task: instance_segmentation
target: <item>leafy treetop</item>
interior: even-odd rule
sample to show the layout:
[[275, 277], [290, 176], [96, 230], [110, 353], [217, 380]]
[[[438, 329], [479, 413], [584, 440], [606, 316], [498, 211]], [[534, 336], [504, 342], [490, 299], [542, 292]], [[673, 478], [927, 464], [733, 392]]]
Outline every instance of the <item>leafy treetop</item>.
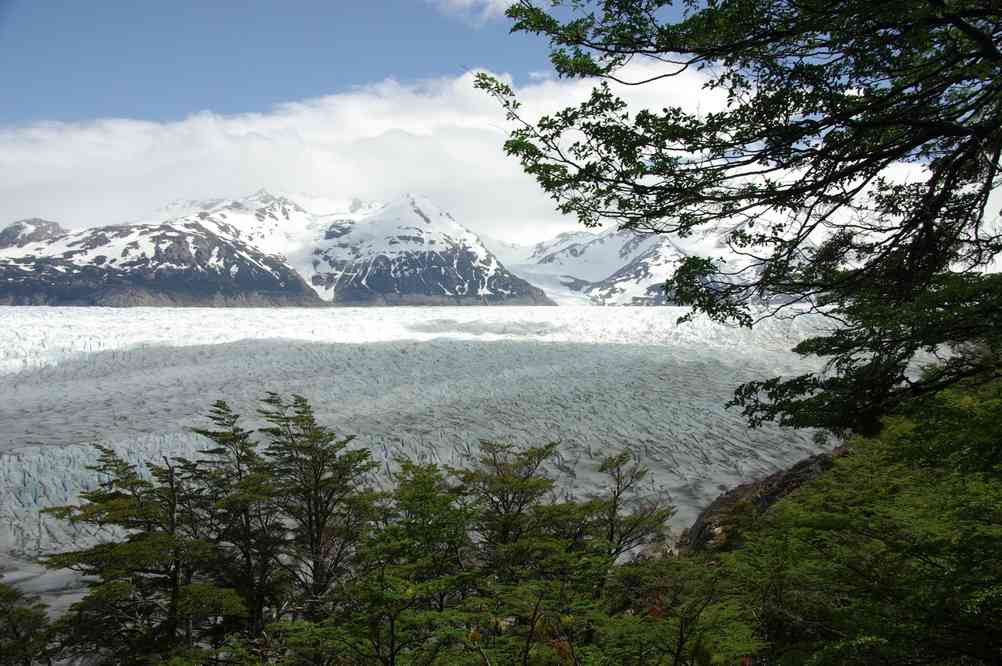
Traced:
[[[483, 74], [477, 84], [500, 99], [516, 126], [505, 146], [566, 212], [590, 227], [611, 219], [623, 229], [684, 236], [717, 233], [738, 261], [696, 256], [686, 258], [666, 286], [676, 301], [719, 320], [751, 326], [761, 314], [753, 306], [769, 303], [765, 316], [791, 312], [824, 312], [836, 325], [836, 332], [809, 339], [796, 351], [830, 358], [827, 374], [745, 385], [735, 396], [752, 423], [775, 418], [788, 425], [864, 430], [876, 428], [880, 415], [906, 397], [928, 393], [987, 369], [970, 358], [946, 364], [933, 381], [909, 380], [905, 370], [917, 353], [974, 341], [994, 340], [1000, 323], [999, 281], [982, 273], [1002, 247], [1002, 237], [985, 216], [990, 194], [999, 184], [1002, 120], [1002, 7], [989, 0], [933, 0], [905, 2], [850, 0], [685, 0], [674, 7], [670, 0], [553, 0], [551, 9], [523, 0], [508, 9], [514, 29], [549, 39], [553, 65], [560, 76], [598, 80], [588, 100], [532, 122], [522, 119], [520, 104], [509, 85]], [[727, 97], [723, 109], [700, 113], [676, 105], [634, 111], [617, 92], [696, 70], [707, 88]], [[640, 59], [654, 64], [639, 70], [630, 67]]]

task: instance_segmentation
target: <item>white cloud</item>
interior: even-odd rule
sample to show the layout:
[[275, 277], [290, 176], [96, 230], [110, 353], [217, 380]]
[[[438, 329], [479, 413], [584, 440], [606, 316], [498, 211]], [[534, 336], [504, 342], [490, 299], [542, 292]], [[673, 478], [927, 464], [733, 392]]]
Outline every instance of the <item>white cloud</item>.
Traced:
[[[104, 119], [83, 123], [41, 123], [29, 126], [0, 128], [0, 226], [19, 218], [38, 216], [59, 221], [70, 227], [110, 224], [137, 218], [176, 198], [237, 197], [261, 188], [309, 192], [331, 196], [382, 199], [408, 191], [425, 193], [475, 230], [503, 238], [536, 239], [577, 226], [575, 220], [557, 215], [552, 202], [502, 149], [507, 127], [503, 114], [495, 101], [473, 87], [473, 71], [458, 77], [409, 83], [387, 80], [339, 94], [283, 104], [267, 112], [230, 115], [202, 112], [176, 122], [150, 122], [125, 119]], [[718, 105], [712, 94], [702, 91], [700, 75], [687, 73], [679, 78], [629, 89], [632, 103], [657, 108], [673, 104], [705, 109]], [[557, 109], [585, 98], [592, 84], [586, 81], [536, 80], [517, 91], [529, 116]]]
[[429, 0], [441, 10], [448, 13], [458, 14], [465, 17], [469, 17], [484, 21], [502, 16], [509, 7], [514, 4], [516, 0]]

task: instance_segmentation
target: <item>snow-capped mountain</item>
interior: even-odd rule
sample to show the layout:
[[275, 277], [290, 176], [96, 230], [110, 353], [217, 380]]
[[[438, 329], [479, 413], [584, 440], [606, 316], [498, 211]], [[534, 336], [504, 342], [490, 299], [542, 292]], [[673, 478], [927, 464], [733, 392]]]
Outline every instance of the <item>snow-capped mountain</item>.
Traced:
[[598, 234], [586, 232], [559, 235], [552, 242], [536, 244], [531, 261], [549, 272], [565, 274], [590, 282], [598, 281], [610, 275], [642, 253], [665, 242], [667, 238], [648, 235], [641, 235], [627, 231], [614, 231]]
[[360, 219], [346, 217], [331, 221], [313, 252], [313, 274], [310, 280], [324, 299], [339, 303], [392, 304], [486, 304], [503, 302], [517, 304], [552, 304], [543, 292], [510, 272], [479, 238], [426, 198], [408, 194], [393, 201]]
[[582, 230], [561, 233], [552, 238], [527, 247], [524, 263], [541, 263], [545, 264], [562, 263], [557, 259], [565, 259], [579, 256], [591, 242], [601, 238], [606, 234]]
[[743, 265], [714, 234], [678, 239], [664, 235], [612, 230], [574, 230], [532, 245], [523, 245], [475, 234], [425, 197], [407, 194], [385, 203], [303, 194], [279, 194], [261, 190], [241, 199], [177, 200], [133, 223], [68, 232], [56, 223], [38, 219], [23, 220], [0, 230], [0, 303], [197, 304], [331, 304], [344, 305], [431, 304], [544, 304], [661, 305], [670, 302], [663, 286], [686, 256], [726, 257], [730, 268]]
[[552, 304], [541, 290], [510, 273], [474, 234], [426, 199], [409, 194], [385, 205], [353, 199], [342, 200], [304, 195], [276, 195], [262, 190], [243, 199], [176, 200], [140, 221], [67, 233], [58, 224], [37, 220], [24, 220], [0, 231], [0, 303], [101, 304], [247, 304], [318, 304], [324, 301], [340, 304]]
[[242, 199], [230, 199], [180, 200], [171, 202], [154, 212], [134, 222], [142, 224], [158, 223], [167, 220], [201, 221], [214, 226], [267, 254], [283, 256], [297, 250], [317, 235], [322, 224], [312, 212], [308, 211], [296, 201], [285, 195], [274, 195], [262, 189]]
[[204, 212], [195, 216], [161, 223], [103, 226], [67, 233], [56, 225], [43, 229], [39, 224], [29, 231], [31, 223], [19, 222], [3, 230], [6, 246], [0, 249], [0, 303], [15, 304], [86, 305], [303, 305], [320, 304], [320, 300], [299, 275], [280, 260], [241, 240], [234, 231], [213, 223]]
[[603, 304], [638, 305], [664, 305], [670, 303], [664, 287], [665, 283], [675, 272], [687, 253], [668, 237], [648, 235], [622, 238], [632, 232], [619, 232], [607, 240], [612, 245], [619, 245], [618, 253], [628, 259], [626, 263], [601, 279], [593, 280], [581, 289], [594, 301]]
[[486, 248], [506, 266], [510, 266], [528, 263], [532, 247], [514, 242], [504, 240], [481, 233], [477, 233], [479, 238]]
[[506, 248], [512, 256], [521, 257], [522, 261], [512, 263], [513, 270], [534, 284], [543, 287], [557, 302], [571, 304], [588, 303], [600, 305], [663, 305], [669, 302], [663, 286], [685, 257], [694, 254], [700, 256], [715, 256], [728, 253], [713, 235], [681, 240], [658, 234], [643, 234], [631, 231], [608, 230], [603, 232], [579, 231], [563, 233], [549, 240], [521, 248], [521, 255], [516, 248]]

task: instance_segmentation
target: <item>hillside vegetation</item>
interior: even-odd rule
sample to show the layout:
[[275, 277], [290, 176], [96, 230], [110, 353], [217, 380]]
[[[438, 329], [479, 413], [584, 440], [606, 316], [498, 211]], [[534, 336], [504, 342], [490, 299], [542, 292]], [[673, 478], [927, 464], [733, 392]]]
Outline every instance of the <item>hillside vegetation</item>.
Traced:
[[997, 664], [1002, 656], [1002, 463], [997, 445], [1002, 429], [1002, 383], [950, 389], [917, 401], [887, 419], [880, 437], [852, 439], [850, 453], [837, 457], [829, 471], [763, 510], [752, 496], [727, 508], [727, 538], [674, 552], [665, 525], [672, 510], [646, 481], [644, 468], [628, 454], [613, 455], [601, 466], [609, 481], [603, 494], [579, 500], [561, 496], [545, 470], [556, 446], [523, 449], [483, 442], [477, 463], [458, 469], [402, 460], [389, 488], [371, 484], [371, 457], [317, 423], [306, 400], [269, 395], [261, 407], [269, 426], [252, 434], [223, 402], [212, 407], [213, 428], [202, 432], [212, 444], [195, 460], [149, 461], [149, 475], [103, 450], [100, 487], [84, 494], [81, 504], [50, 510], [61, 518], [103, 529], [100, 544], [48, 557], [47, 565], [88, 574], [88, 595], [51, 623], [36, 602], [5, 586], [0, 601], [0, 664], [37, 664], [76, 656], [101, 664], [726, 664]]

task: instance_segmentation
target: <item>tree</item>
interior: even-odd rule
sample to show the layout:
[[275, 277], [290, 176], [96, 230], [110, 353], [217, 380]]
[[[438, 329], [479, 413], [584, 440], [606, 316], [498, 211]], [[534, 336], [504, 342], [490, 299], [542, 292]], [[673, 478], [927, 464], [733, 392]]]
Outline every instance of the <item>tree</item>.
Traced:
[[[242, 619], [240, 627], [253, 636], [259, 635], [268, 622], [276, 621], [288, 597], [288, 576], [284, 575], [279, 563], [286, 541], [286, 529], [272, 470], [250, 433], [239, 425], [240, 417], [222, 400], [212, 406], [208, 416], [215, 429], [193, 429], [214, 444], [200, 453], [204, 456], [197, 461], [180, 460], [179, 464], [197, 489], [193, 511], [206, 539], [214, 545], [215, 560], [212, 565], [213, 573], [220, 583], [237, 591], [247, 609], [247, 617]], [[220, 627], [224, 632], [234, 627]]]
[[331, 611], [331, 594], [338, 583], [351, 571], [372, 518], [373, 496], [364, 477], [375, 467], [366, 449], [352, 450], [346, 448], [352, 438], [340, 438], [317, 422], [312, 408], [306, 399], [296, 394], [288, 401], [271, 392], [264, 400], [260, 413], [270, 425], [259, 431], [271, 438], [266, 448], [269, 474], [273, 476], [277, 501], [291, 532], [283, 549], [281, 562], [293, 580], [299, 596], [298, 603], [303, 617], [312, 620], [324, 619]]
[[[483, 443], [477, 460], [458, 470], [401, 461], [386, 492], [375, 493], [365, 478], [369, 458], [318, 424], [305, 399], [269, 396], [265, 411], [271, 425], [263, 431], [276, 454], [263, 453], [226, 404], [216, 402], [210, 415], [214, 428], [201, 430], [214, 444], [197, 459], [131, 466], [109, 449], [100, 449], [98, 487], [82, 494], [80, 505], [52, 509], [52, 514], [99, 528], [101, 542], [47, 558], [47, 563], [89, 575], [87, 595], [48, 627], [44, 606], [0, 584], [0, 663], [20, 666], [80, 658], [99, 664], [393, 664], [672, 664], [683, 666], [736, 663], [751, 655], [776, 664], [998, 664], [1002, 658], [1002, 486], [998, 441], [1002, 433], [1002, 382], [966, 382], [908, 402], [875, 439], [857, 437], [829, 473], [740, 521], [741, 541], [673, 554], [663, 548], [670, 510], [632, 455], [610, 455], [598, 468], [608, 477], [602, 491], [577, 500], [560, 493], [548, 469], [556, 448]], [[317, 570], [329, 576], [323, 589], [312, 587]], [[322, 525], [311, 542], [310, 520]]]
[[596, 514], [598, 534], [601, 538], [601, 547], [608, 556], [615, 560], [653, 542], [667, 543], [670, 539], [663, 529], [675, 511], [663, 498], [656, 494], [652, 497], [646, 496], [641, 489], [641, 483], [647, 478], [649, 470], [641, 464], [633, 453], [627, 451], [605, 458], [598, 470], [609, 478], [604, 494], [597, 496]]
[[51, 657], [107, 664], [362, 664], [385, 665], [517, 663], [523, 664], [646, 663], [653, 658], [686, 665], [743, 654], [754, 648], [739, 612], [716, 593], [717, 570], [701, 563], [652, 558], [645, 548], [665, 542], [665, 523], [673, 513], [661, 492], [645, 483], [647, 471], [628, 453], [609, 456], [597, 468], [608, 479], [600, 491], [578, 500], [560, 492], [548, 469], [557, 445], [528, 447], [482, 442], [477, 459], [462, 469], [399, 460], [386, 490], [376, 493], [369, 477], [372, 464], [367, 451], [348, 449], [349, 442], [318, 423], [306, 398], [268, 395], [260, 412], [268, 425], [251, 432], [224, 401], [214, 403], [208, 415], [211, 426], [194, 430], [211, 443], [195, 457], [130, 465], [109, 448], [99, 448], [98, 487], [81, 494], [80, 504], [50, 509], [52, 515], [98, 528], [100, 542], [46, 558], [46, 564], [89, 575], [87, 594], [48, 629], [44, 609], [12, 590], [0, 586], [0, 643], [15, 664], [32, 664]]
[[722, 663], [729, 664], [741, 663], [741, 657], [755, 653], [762, 649], [764, 643], [755, 636], [756, 622], [746, 603], [727, 588], [733, 584], [726, 570], [711, 556], [691, 553], [686, 555], [640, 560], [627, 563], [614, 570], [604, 599], [609, 620], [602, 628], [599, 640], [607, 663], [628, 664], [668, 664], [682, 666]]
[[448, 663], [447, 655], [456, 656], [466, 634], [467, 613], [463, 612], [462, 601], [472, 593], [482, 572], [476, 569], [470, 531], [474, 510], [463, 504], [461, 490], [435, 465], [402, 461], [393, 476], [393, 486], [378, 512], [380, 517], [362, 545], [354, 574], [343, 590], [343, 601], [336, 614], [326, 620], [320, 630], [304, 625], [289, 628], [300, 643], [316, 651], [319, 646], [330, 656], [345, 654], [351, 663], [396, 664], [425, 664]]
[[51, 555], [44, 560], [47, 567], [70, 570], [90, 577], [87, 594], [55, 625], [68, 657], [80, 656], [106, 664], [143, 664], [201, 649], [214, 634], [216, 619], [245, 614], [241, 598], [231, 589], [217, 587], [209, 575], [214, 557], [212, 544], [203, 537], [197, 516], [190, 511], [195, 490], [173, 461], [165, 460], [160, 464], [148, 464], [148, 478], [109, 448], [99, 447], [99, 462], [91, 468], [103, 478], [97, 488], [81, 493], [82, 504], [46, 509], [48, 513], [73, 522], [106, 529], [109, 538], [84, 549]]
[[[968, 377], [994, 375], [996, 365], [961, 355], [946, 359], [936, 377], [910, 378], [906, 370], [918, 353], [981, 340], [998, 352], [1002, 307], [1002, 278], [981, 274], [1002, 248], [1002, 236], [985, 218], [989, 195], [998, 185], [1002, 131], [1002, 7], [989, 0], [929, 0], [906, 2], [845, 0], [684, 0], [678, 10], [670, 0], [554, 0], [565, 12], [549, 11], [529, 0], [520, 0], [508, 10], [514, 29], [549, 39], [553, 64], [559, 76], [600, 79], [587, 101], [530, 123], [520, 117], [520, 105], [508, 85], [482, 74], [477, 85], [498, 97], [517, 126], [504, 146], [568, 214], [591, 226], [610, 219], [624, 229], [683, 236], [716, 232], [739, 260], [726, 263], [715, 257], [687, 257], [666, 286], [675, 301], [722, 321], [751, 326], [759, 317], [817, 311], [829, 317], [836, 330], [804, 341], [795, 351], [828, 358], [828, 372], [745, 384], [733, 399], [753, 424], [773, 418], [787, 425], [863, 431], [879, 428], [879, 417], [907, 398], [927, 394]], [[701, 114], [676, 106], [633, 111], [609, 83], [640, 87], [697, 69], [706, 78], [705, 88], [726, 94], [726, 107]], [[642, 59], [658, 67], [656, 74], [633, 76], [629, 65]]]
[[530, 540], [543, 532], [542, 518], [535, 510], [555, 488], [555, 481], [544, 473], [543, 465], [556, 453], [556, 444], [521, 449], [510, 444], [481, 442], [478, 463], [471, 467], [450, 470], [462, 485], [463, 492], [476, 507], [476, 517], [473, 523], [480, 558], [485, 569], [491, 572], [491, 576], [506, 581], [518, 581], [524, 572], [519, 566], [527, 560], [531, 561]]
[[482, 442], [477, 464], [453, 472], [477, 514], [472, 524], [477, 548], [477, 592], [464, 601], [473, 625], [467, 640], [471, 650], [487, 662], [531, 664], [587, 663], [603, 654], [597, 638], [610, 618], [602, 604], [610, 574], [620, 559], [635, 557], [635, 551], [664, 538], [665, 523], [673, 511], [659, 496], [649, 497], [639, 487], [647, 472], [628, 455], [620, 454], [604, 459], [598, 470], [609, 477], [603, 493], [578, 501], [561, 496], [545, 467], [556, 453], [556, 444], [522, 449], [509, 444]]
[[51, 634], [45, 605], [12, 587], [0, 583], [0, 666], [33, 666], [37, 664], [51, 664], [56, 655], [51, 644]]

